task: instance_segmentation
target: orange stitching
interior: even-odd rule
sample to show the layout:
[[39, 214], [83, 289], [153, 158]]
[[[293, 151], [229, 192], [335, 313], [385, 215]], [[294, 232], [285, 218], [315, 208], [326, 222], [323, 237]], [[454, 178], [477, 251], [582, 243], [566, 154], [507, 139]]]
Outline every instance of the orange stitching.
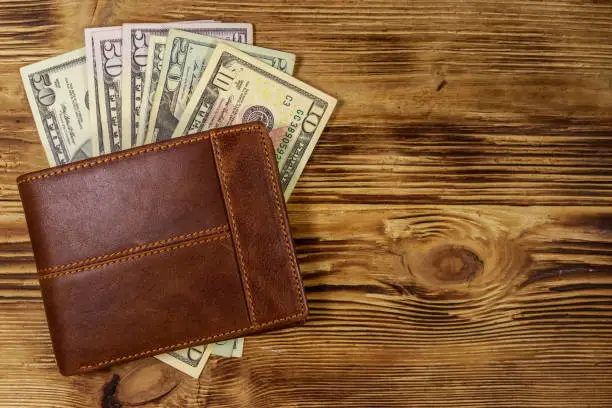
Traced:
[[[133, 150], [127, 153], [120, 153], [118, 152], [99, 159], [90, 159], [79, 164], [58, 170], [54, 170], [46, 173], [17, 180], [17, 185], [26, 183], [40, 179], [67, 173], [82, 168], [91, 167], [110, 162], [132, 157], [152, 151], [166, 150], [170, 148], [185, 144], [188, 144], [208, 139], [210, 136], [210, 131], [208, 134], [193, 137], [171, 143], [147, 147], [143, 147], [137, 150]], [[229, 133], [247, 130], [253, 130], [256, 126], [250, 125], [228, 130], [223, 133]]]
[[141, 250], [146, 249], [180, 240], [222, 231], [227, 231], [228, 227], [225, 225], [218, 226], [190, 233], [184, 234], [153, 242], [122, 250], [112, 253], [94, 257], [91, 257], [83, 260], [57, 266], [40, 269], [38, 272], [41, 274], [45, 273], [82, 265], [102, 260], [135, 252]]
[[296, 273], [296, 269], [295, 260], [291, 252], [291, 248], [280, 204], [278, 191], [277, 190], [277, 185], [274, 181], [272, 168], [269, 156], [270, 156], [268, 146], [265, 140], [266, 135], [260, 129], [259, 132], [267, 165], [270, 182], [275, 198], [275, 202], [279, 217], [279, 221], [281, 225], [287, 250], [288, 256], [290, 260], [292, 275], [295, 283], [298, 296], [298, 309], [301, 314], [303, 310], [303, 295], [300, 286], [299, 280]]
[[229, 233], [227, 232], [221, 235], [196, 241], [191, 241], [177, 245], [158, 249], [134, 255], [107, 261], [99, 264], [89, 265], [89, 266], [67, 271], [53, 273], [45, 275], [39, 277], [39, 280], [45, 280], [68, 275], [88, 270], [100, 268], [113, 264], [126, 262], [130, 260], [137, 259], [147, 256], [163, 253], [182, 248], [210, 242], [222, 239], [226, 239], [229, 238]]
[[[218, 165], [221, 181], [223, 185], [224, 194], [226, 198], [228, 212], [233, 226], [233, 231], [235, 235], [235, 243], [242, 272], [242, 276], [246, 287], [247, 301], [253, 324], [256, 323], [256, 317], [246, 268], [244, 263], [244, 259], [240, 243], [237, 226], [231, 205], [231, 200], [227, 189], [226, 176], [223, 170], [222, 160], [219, 151], [219, 146], [216, 138], [217, 134], [216, 132], [211, 132], [211, 139]], [[229, 132], [219, 133], [221, 134], [225, 134]]]
[[193, 143], [198, 141], [207, 139], [210, 135], [206, 135], [198, 137], [164, 145], [158, 145], [133, 151], [126, 153], [86, 162], [73, 166], [58, 170], [55, 170], [48, 173], [30, 177], [17, 181], [17, 184], [27, 183], [38, 179], [45, 178], [70, 172], [82, 168], [92, 167], [101, 164], [119, 160], [132, 157], [152, 151], [165, 150], [179, 145]]
[[[134, 354], [111, 359], [88, 365], [83, 365], [79, 369], [84, 370], [150, 354], [200, 343], [204, 343], [210, 340], [220, 338], [233, 333], [242, 333], [255, 328], [260, 328], [296, 318], [301, 315], [303, 309], [301, 301], [298, 306], [300, 312], [287, 317], [260, 324], [253, 324], [247, 328], [229, 331], [224, 333], [167, 346], [160, 347]], [[90, 167], [104, 163], [131, 157], [151, 151], [162, 150], [179, 145], [204, 140], [213, 135], [211, 131], [208, 135], [191, 138], [180, 142], [133, 151], [129, 153], [110, 157], [100, 160], [84, 163], [64, 169], [51, 172], [18, 180], [17, 185], [35, 180], [65, 173], [81, 168]], [[75, 270], [41, 276], [39, 279], [46, 279], [104, 266], [115, 263], [122, 262], [172, 250], [225, 238], [229, 238], [229, 234], [225, 233], [221, 236], [165, 248], [103, 263]], [[285, 225], [282, 219], [282, 212], [280, 208], [276, 186], [273, 182], [269, 158], [267, 154], [266, 159], [278, 210], [281, 217], [281, 223], [287, 247], [290, 255]], [[224, 131], [214, 135], [220, 135], [255, 129], [259, 126], [245, 126]], [[298, 296], [302, 301], [303, 297], [299, 287], [299, 282], [296, 275], [295, 262], [294, 258], [290, 256], [293, 277], [297, 284]], [[265, 134], [258, 129], [264, 144], [264, 151], [269, 152], [265, 143]]]
[[296, 318], [300, 316], [300, 312], [294, 315], [260, 324], [254, 324], [246, 328], [228, 331], [224, 333], [192, 340], [167, 346], [162, 346], [138, 353], [111, 359], [87, 365], [80, 366], [79, 370], [84, 370], [109, 364], [154, 353], [159, 353], [170, 349], [181, 348], [196, 344], [208, 343], [211, 340], [223, 337], [232, 334], [238, 334], [256, 328], [260, 328]]

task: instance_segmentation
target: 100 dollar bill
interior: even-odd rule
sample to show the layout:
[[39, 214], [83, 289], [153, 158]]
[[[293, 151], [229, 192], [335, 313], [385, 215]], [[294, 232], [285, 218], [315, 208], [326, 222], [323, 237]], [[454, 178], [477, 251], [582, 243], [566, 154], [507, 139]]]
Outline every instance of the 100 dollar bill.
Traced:
[[176, 137], [219, 127], [254, 121], [260, 121], [264, 123], [274, 143], [276, 157], [285, 198], [289, 197], [315, 146], [336, 104], [336, 99], [226, 44], [218, 44], [172, 136]]
[[147, 129], [152, 105], [160, 75], [162, 60], [164, 56], [166, 41], [167, 37], [161, 36], [150, 36], [149, 39], [148, 53], [146, 66], [142, 100], [139, 115], [139, 122], [137, 130], [137, 146], [144, 144]]
[[87, 108], [87, 90], [85, 49], [83, 48], [44, 61], [23, 67], [20, 71], [28, 100], [43, 147], [48, 161], [51, 166], [60, 165], [87, 158], [92, 156], [90, 117]]
[[142, 101], [144, 80], [148, 50], [148, 40], [151, 35], [165, 36], [170, 28], [181, 28], [188, 31], [194, 31], [198, 33], [241, 42], [252, 42], [252, 25], [244, 23], [216, 23], [208, 21], [192, 21], [188, 22], [150, 24], [124, 24], [122, 30], [124, 49], [122, 64], [123, 68], [122, 91], [124, 101], [122, 109], [122, 130], [123, 144], [125, 148], [136, 146], [138, 133], [140, 106]]
[[[217, 44], [223, 41], [215, 38], [179, 30], [171, 29], [168, 34], [167, 44], [168, 50], [163, 59], [160, 77], [151, 111], [145, 143], [155, 142], [170, 139], [175, 128]], [[232, 46], [280, 70], [292, 75], [295, 62], [295, 54], [234, 42]]]

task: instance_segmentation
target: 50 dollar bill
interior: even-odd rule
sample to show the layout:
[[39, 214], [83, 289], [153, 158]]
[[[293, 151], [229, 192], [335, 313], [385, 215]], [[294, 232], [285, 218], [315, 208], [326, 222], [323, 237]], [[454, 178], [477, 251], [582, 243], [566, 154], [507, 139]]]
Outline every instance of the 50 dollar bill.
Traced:
[[20, 71], [28, 100], [43, 147], [48, 161], [51, 166], [60, 165], [87, 158], [92, 156], [90, 118], [87, 106], [87, 90], [85, 49], [83, 48], [65, 54], [23, 67]]
[[86, 72], [88, 88], [88, 98], [89, 104], [90, 122], [92, 129], [92, 138], [93, 156], [111, 152], [110, 144], [108, 139], [104, 137], [103, 128], [107, 124], [102, 122], [100, 111], [100, 86], [99, 81], [102, 80], [102, 75], [98, 76], [98, 65], [101, 64], [101, 54], [102, 50], [98, 47], [94, 47], [94, 36], [101, 32], [120, 32], [121, 27], [99, 27], [97, 28], [89, 28], [84, 30], [86, 57]]
[[207, 21], [196, 21], [169, 23], [147, 24], [123, 24], [122, 34], [124, 49], [122, 63], [123, 70], [122, 91], [124, 102], [122, 108], [122, 141], [124, 148], [135, 146], [137, 141], [140, 107], [142, 102], [144, 81], [149, 39], [150, 35], [165, 36], [170, 28], [179, 28], [215, 37], [223, 38], [240, 42], [252, 42], [253, 38], [252, 24], [243, 23], [218, 23]]
[[168, 38], [164, 36], [149, 36], [149, 42], [148, 53], [145, 73], [145, 77], [137, 131], [137, 138], [136, 145], [139, 146], [144, 143], [150, 115], [151, 109], [161, 70], [161, 66], [165, 51], [166, 39]]
[[122, 67], [121, 63], [122, 53], [121, 27], [112, 27], [106, 30], [100, 30], [92, 33], [92, 55], [94, 60], [93, 65], [96, 70], [94, 74], [96, 78], [95, 83], [97, 87], [98, 109], [105, 149], [108, 153], [122, 150], [126, 147], [122, 143], [121, 115], [122, 111], [122, 92], [121, 79]]
[[[197, 84], [217, 44], [225, 41], [212, 37], [179, 30], [171, 29], [168, 34], [167, 41], [167, 51], [162, 62], [160, 77], [151, 110], [145, 143], [155, 142], [170, 139]], [[296, 55], [288, 53], [252, 45], [232, 42], [232, 46], [270, 65], [292, 75]]]

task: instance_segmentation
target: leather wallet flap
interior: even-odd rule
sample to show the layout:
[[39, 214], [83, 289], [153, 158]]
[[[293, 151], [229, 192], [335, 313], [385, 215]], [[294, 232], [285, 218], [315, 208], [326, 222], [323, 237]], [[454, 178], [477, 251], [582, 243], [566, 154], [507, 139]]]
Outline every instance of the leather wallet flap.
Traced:
[[263, 125], [251, 123], [175, 139], [21, 176], [18, 182], [39, 274], [40, 283], [55, 354], [62, 373], [71, 374], [162, 352], [277, 328], [303, 321], [308, 313], [289, 228], [271, 143]]

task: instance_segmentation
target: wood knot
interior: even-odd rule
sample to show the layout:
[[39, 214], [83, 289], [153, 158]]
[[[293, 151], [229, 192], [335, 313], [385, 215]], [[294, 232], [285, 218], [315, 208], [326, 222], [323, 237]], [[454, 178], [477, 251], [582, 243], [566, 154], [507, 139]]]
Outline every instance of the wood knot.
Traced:
[[430, 243], [432, 244], [410, 249], [404, 254], [405, 265], [420, 286], [430, 288], [426, 291], [432, 294], [438, 291], [448, 292], [453, 291], [456, 295], [460, 292], [465, 293], [473, 283], [482, 280], [485, 271], [484, 262], [474, 251], [463, 245], [448, 243]]
[[440, 283], [459, 283], [472, 281], [474, 277], [482, 273], [483, 269], [483, 261], [473, 252], [465, 247], [445, 244], [431, 249], [425, 257], [425, 262], [431, 265], [430, 274], [430, 278], [436, 280]]
[[462, 299], [483, 299], [482, 306], [505, 296], [508, 291], [512, 290], [516, 273], [524, 269], [530, 262], [530, 257], [525, 250], [507, 230], [500, 228], [501, 222], [496, 218], [483, 212], [465, 211], [429, 212], [415, 210], [412, 214], [388, 220], [385, 225], [385, 233], [393, 240], [392, 251], [398, 255], [396, 274], [394, 283], [409, 288], [409, 292], [424, 299], [442, 301]]
[[171, 367], [153, 358], [149, 358], [132, 363], [128, 363], [126, 372], [122, 376], [121, 382], [117, 385], [116, 396], [122, 405], [127, 406], [134, 406], [147, 404], [151, 402], [158, 401], [167, 395], [177, 387], [183, 374]]

